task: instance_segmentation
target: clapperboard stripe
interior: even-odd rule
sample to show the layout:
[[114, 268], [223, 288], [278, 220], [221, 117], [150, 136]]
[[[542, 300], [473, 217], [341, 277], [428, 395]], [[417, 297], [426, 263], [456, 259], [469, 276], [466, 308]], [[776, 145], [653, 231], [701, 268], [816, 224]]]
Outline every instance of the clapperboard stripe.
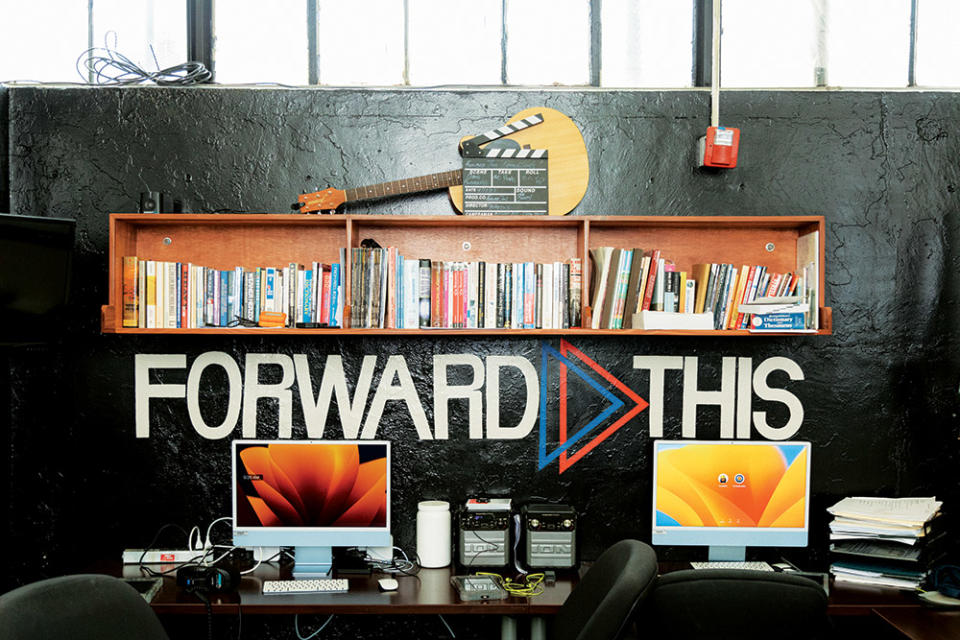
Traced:
[[548, 149], [501, 149], [495, 148], [485, 150], [482, 157], [495, 158], [544, 158], [548, 157]]
[[474, 138], [470, 142], [480, 145], [537, 124], [543, 122], [543, 117], [539, 113], [505, 125], [497, 129], [489, 131]]

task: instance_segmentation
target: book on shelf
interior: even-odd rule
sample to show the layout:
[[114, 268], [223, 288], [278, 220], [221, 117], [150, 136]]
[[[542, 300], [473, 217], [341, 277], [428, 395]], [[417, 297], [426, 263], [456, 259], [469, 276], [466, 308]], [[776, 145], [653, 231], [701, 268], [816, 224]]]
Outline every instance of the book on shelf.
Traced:
[[316, 271], [294, 263], [284, 266], [247, 269], [239, 265], [228, 269], [219, 269], [190, 263], [144, 260], [132, 256], [123, 258], [124, 265], [136, 264], [137, 276], [125, 278], [125, 286], [133, 288], [126, 301], [124, 326], [130, 328], [184, 329], [239, 326], [241, 321], [256, 322], [261, 310], [287, 313], [287, 326], [292, 327], [298, 322], [321, 322], [322, 315], [328, 325], [340, 324], [337, 319], [342, 317], [342, 286], [340, 265], [315, 263]]
[[408, 258], [393, 247], [353, 249], [354, 290], [354, 327], [372, 328], [523, 329], [545, 328], [552, 329], [569, 328], [571, 315], [569, 307], [571, 298], [579, 300], [582, 295], [580, 278], [571, 279], [571, 263], [558, 262], [538, 263], [533, 261], [504, 263], [431, 260], [427, 258]]
[[652, 311], [647, 310], [633, 315], [632, 324], [633, 328], [644, 330], [708, 330], [713, 329], [713, 315], [709, 313], [689, 313]]
[[[644, 328], [669, 328], [761, 331], [810, 331], [810, 299], [803, 288], [804, 279], [793, 274], [774, 273], [763, 265], [696, 262], [688, 272], [660, 250], [606, 246], [591, 249], [593, 318], [590, 326], [597, 329], [640, 328], [641, 312], [648, 311], [696, 315], [709, 312], [713, 320], [711, 327], [702, 327], [702, 319], [667, 320], [667, 316], [646, 318]], [[782, 314], [804, 311], [801, 317]]]

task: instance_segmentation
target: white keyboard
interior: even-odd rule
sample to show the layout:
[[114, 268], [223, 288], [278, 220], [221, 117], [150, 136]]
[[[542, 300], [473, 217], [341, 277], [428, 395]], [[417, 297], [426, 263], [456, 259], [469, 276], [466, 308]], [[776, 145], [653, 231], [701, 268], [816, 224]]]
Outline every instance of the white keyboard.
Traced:
[[761, 571], [773, 571], [773, 569], [768, 563], [761, 561], [703, 561], [701, 562], [689, 562], [693, 569], [731, 569]]
[[317, 593], [346, 593], [348, 589], [348, 579], [296, 579], [294, 580], [264, 580], [263, 585], [263, 594], [294, 594]]

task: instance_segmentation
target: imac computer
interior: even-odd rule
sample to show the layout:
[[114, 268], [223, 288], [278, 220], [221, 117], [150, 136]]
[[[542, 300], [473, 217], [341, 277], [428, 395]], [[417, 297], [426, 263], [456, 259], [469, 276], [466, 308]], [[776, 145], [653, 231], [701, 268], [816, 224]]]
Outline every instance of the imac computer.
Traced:
[[295, 546], [294, 578], [314, 578], [328, 575], [332, 567], [332, 547], [390, 546], [390, 447], [387, 441], [247, 441], [233, 441], [232, 459], [233, 481], [233, 526], [234, 544], [238, 546]]
[[708, 561], [744, 561], [746, 546], [779, 547], [802, 547], [807, 545], [809, 508], [810, 442], [740, 441], [654, 441], [653, 513], [652, 544], [708, 546]]

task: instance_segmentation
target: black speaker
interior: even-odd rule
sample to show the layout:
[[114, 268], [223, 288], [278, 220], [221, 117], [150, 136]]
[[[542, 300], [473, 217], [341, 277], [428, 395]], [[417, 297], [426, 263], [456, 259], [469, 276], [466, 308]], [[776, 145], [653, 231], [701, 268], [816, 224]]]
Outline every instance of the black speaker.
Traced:
[[140, 213], [148, 213], [157, 214], [161, 212], [161, 196], [160, 192], [154, 192], [142, 192], [140, 195]]

